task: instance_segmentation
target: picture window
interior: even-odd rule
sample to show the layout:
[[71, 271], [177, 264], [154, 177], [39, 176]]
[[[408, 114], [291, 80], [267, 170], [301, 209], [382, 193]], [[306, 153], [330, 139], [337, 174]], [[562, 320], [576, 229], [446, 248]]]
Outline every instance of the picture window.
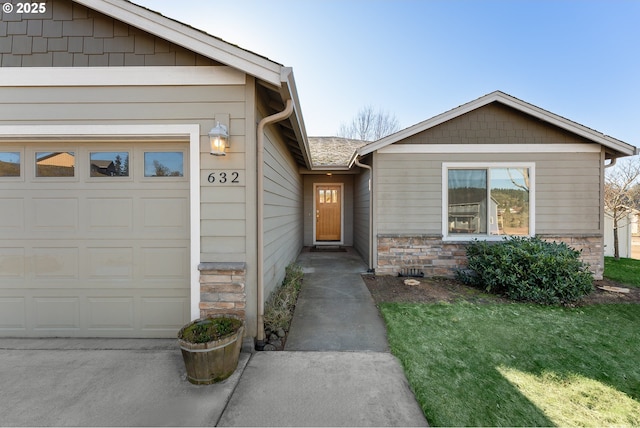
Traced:
[[446, 209], [444, 233], [448, 237], [470, 237], [477, 238], [483, 236], [530, 236], [532, 232], [532, 219], [533, 199], [532, 194], [533, 178], [532, 167], [503, 165], [488, 167], [457, 167], [449, 166], [446, 170], [445, 186]]

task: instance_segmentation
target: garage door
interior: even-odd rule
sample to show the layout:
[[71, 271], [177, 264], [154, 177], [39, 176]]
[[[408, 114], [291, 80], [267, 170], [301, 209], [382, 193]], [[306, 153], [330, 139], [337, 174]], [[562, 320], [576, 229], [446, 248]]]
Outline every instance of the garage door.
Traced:
[[177, 331], [190, 317], [189, 292], [189, 203], [188, 144], [178, 143], [49, 142], [21, 144], [0, 143], [0, 336], [123, 337], [174, 337]]

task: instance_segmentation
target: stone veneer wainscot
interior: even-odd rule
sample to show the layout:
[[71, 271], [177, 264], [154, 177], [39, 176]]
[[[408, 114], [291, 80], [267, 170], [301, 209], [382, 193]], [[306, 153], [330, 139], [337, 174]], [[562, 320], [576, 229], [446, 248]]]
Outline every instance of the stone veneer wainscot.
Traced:
[[[467, 266], [466, 248], [467, 242], [461, 242], [443, 241], [442, 236], [436, 235], [410, 235], [387, 234], [378, 236], [377, 243], [378, 257], [376, 273], [380, 275], [396, 275], [404, 269], [417, 269], [423, 272], [427, 277], [434, 276], [454, 277], [456, 270]], [[604, 240], [602, 235], [561, 236], [557, 235], [539, 235], [540, 238], [549, 241], [563, 242], [581, 252], [583, 261], [588, 264], [594, 275], [594, 279], [599, 280], [603, 278]]]

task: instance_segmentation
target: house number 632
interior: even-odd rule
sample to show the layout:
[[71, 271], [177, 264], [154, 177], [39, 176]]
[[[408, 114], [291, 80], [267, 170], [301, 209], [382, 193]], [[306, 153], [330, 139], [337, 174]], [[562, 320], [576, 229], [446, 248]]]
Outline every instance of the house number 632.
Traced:
[[207, 179], [209, 183], [213, 183], [226, 184], [231, 183], [235, 184], [240, 183], [239, 179], [240, 175], [238, 171], [221, 171], [219, 172], [213, 172], [208, 175]]

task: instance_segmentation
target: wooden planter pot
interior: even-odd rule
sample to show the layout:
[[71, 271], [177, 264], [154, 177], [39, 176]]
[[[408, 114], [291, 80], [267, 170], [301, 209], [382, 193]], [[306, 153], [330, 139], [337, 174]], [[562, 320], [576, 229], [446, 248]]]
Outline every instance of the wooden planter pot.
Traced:
[[231, 376], [237, 367], [241, 348], [244, 330], [244, 325], [240, 327], [236, 333], [218, 340], [204, 343], [190, 343], [182, 339], [182, 332], [192, 324], [201, 320], [196, 320], [182, 328], [178, 335], [178, 342], [181, 350], [187, 373], [187, 380], [193, 384], [200, 385], [217, 383]]

